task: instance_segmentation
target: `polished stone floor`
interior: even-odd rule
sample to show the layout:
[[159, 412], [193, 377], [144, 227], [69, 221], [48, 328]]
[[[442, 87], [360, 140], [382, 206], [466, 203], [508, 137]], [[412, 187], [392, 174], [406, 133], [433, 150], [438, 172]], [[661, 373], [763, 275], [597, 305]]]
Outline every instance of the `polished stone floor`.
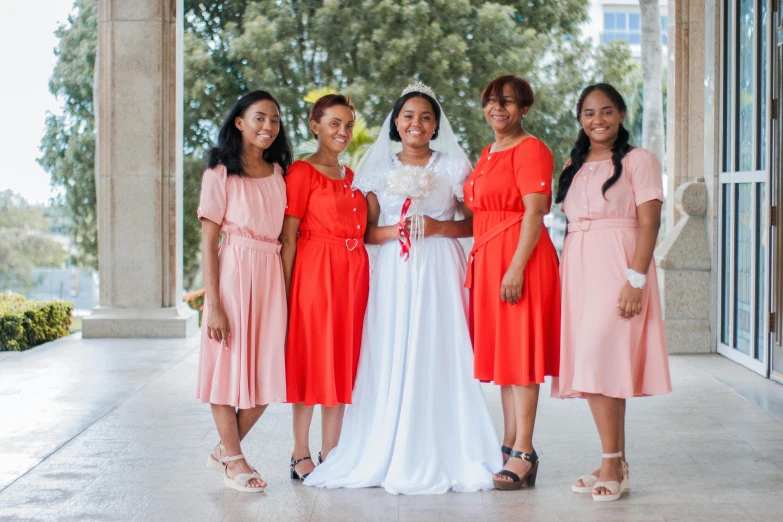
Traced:
[[[288, 479], [287, 461], [291, 449], [290, 406], [272, 405], [248, 439], [243, 449], [271, 486], [261, 495], [238, 494], [223, 487], [219, 474], [204, 467], [207, 454], [217, 437], [208, 408], [193, 399], [199, 340], [83, 340], [77, 335], [22, 353], [0, 352], [0, 520], [148, 520], [153, 521], [314, 520], [558, 520], [675, 520], [692, 521], [783, 520], [783, 423], [775, 418], [783, 406], [783, 389], [718, 356], [671, 357], [674, 392], [668, 396], [628, 401], [628, 455], [632, 476], [632, 493], [616, 503], [597, 504], [587, 495], [571, 494], [570, 483], [598, 465], [600, 452], [597, 436], [585, 401], [555, 401], [542, 392], [535, 442], [542, 463], [534, 490], [406, 497], [390, 495], [379, 489], [325, 490], [307, 488]], [[498, 391], [489, 385], [484, 389], [497, 426], [501, 423]], [[317, 416], [313, 432], [313, 452], [318, 450]], [[753, 392], [762, 389], [760, 401]]]

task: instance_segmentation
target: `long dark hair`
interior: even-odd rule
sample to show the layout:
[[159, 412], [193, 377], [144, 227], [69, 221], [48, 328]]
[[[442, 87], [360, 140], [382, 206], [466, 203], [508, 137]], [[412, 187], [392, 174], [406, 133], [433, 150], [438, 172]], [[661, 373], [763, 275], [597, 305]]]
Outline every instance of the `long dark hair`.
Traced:
[[[262, 90], [257, 90], [245, 95], [236, 102], [229, 112], [219, 132], [217, 145], [208, 151], [206, 157], [207, 168], [213, 169], [219, 164], [225, 165], [228, 175], [246, 175], [242, 160], [243, 141], [242, 134], [236, 126], [235, 121], [237, 117], [243, 117], [248, 108], [259, 101], [270, 100], [280, 109], [280, 105], [270, 93]], [[263, 152], [263, 159], [268, 162], [280, 164], [284, 172], [291, 163], [293, 157], [290, 144], [285, 131], [284, 125], [281, 119], [278, 135], [269, 148]]]
[[[565, 167], [560, 176], [555, 202], [562, 203], [565, 199], [574, 177], [584, 163], [590, 148], [590, 141], [583, 128], [580, 127], [577, 140], [570, 154], [570, 163]], [[631, 147], [629, 143], [629, 133], [621, 123], [617, 137], [611, 149], [614, 168], [614, 174], [602, 185], [602, 192], [604, 196], [609, 188], [616, 183], [622, 173], [622, 160], [629, 151]], [[626, 112], [627, 106], [622, 96], [611, 84], [599, 83], [587, 87], [581, 93], [578, 100], [576, 110], [577, 120], [580, 116], [585, 99], [593, 92], [597, 90], [606, 95], [619, 111]]]

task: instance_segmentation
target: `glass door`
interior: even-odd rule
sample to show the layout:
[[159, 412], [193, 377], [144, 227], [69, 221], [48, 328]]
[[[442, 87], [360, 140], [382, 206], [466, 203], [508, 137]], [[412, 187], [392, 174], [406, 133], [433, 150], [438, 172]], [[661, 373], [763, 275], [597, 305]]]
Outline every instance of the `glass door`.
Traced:
[[719, 271], [718, 352], [765, 376], [769, 370], [769, 264], [770, 248], [769, 220], [770, 110], [771, 2], [767, 0], [724, 0], [723, 5], [723, 37], [722, 144], [719, 204]]

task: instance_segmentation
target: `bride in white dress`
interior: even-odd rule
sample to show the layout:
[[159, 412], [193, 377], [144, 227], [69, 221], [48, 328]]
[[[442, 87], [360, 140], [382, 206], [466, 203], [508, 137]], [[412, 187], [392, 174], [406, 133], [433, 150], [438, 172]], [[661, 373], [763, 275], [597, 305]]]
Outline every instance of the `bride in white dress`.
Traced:
[[[449, 491], [470, 492], [492, 488], [492, 473], [503, 468], [497, 437], [479, 382], [473, 378], [473, 355], [467, 320], [468, 298], [463, 286], [467, 266], [463, 249], [457, 238], [471, 235], [471, 219], [455, 221], [464, 181], [472, 169], [430, 88], [419, 83], [406, 88], [383, 127], [378, 141], [373, 145], [356, 170], [354, 186], [367, 194], [369, 213], [366, 242], [380, 245], [371, 280], [370, 295], [365, 319], [359, 366], [351, 404], [347, 408], [339, 443], [303, 483], [327, 488], [379, 486], [394, 494], [437, 494]], [[386, 193], [387, 176], [404, 165], [423, 166], [435, 174], [438, 183], [418, 208], [424, 216], [424, 238], [413, 241], [410, 260], [401, 259], [397, 229], [404, 198]], [[392, 140], [402, 142], [402, 150], [396, 154]]]

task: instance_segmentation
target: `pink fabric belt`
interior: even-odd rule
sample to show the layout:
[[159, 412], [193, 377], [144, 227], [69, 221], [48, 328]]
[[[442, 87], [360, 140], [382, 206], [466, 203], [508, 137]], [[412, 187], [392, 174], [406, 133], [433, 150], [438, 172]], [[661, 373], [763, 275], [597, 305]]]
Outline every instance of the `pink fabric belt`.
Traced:
[[230, 234], [223, 231], [223, 240], [221, 248], [227, 245], [231, 245], [279, 255], [281, 250], [281, 244], [276, 241], [261, 240]]
[[567, 229], [568, 233], [577, 232], [587, 232], [591, 230], [606, 229], [637, 229], [639, 224], [637, 219], [617, 218], [615, 219], [599, 219], [595, 220], [585, 219], [575, 223], [569, 223]]
[[310, 240], [336, 246], [344, 247], [349, 251], [353, 251], [360, 246], [364, 246], [363, 238], [346, 238], [310, 232], [309, 230], [300, 231], [299, 240]]

